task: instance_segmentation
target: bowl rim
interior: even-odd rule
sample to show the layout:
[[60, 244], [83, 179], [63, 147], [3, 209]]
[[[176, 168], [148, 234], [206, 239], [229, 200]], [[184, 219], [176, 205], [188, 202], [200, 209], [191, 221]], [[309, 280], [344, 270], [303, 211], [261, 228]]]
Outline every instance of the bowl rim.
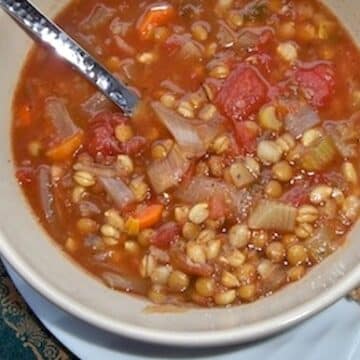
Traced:
[[298, 323], [323, 310], [338, 300], [360, 283], [360, 262], [335, 283], [324, 289], [318, 294], [307, 301], [286, 311], [279, 315], [263, 320], [257, 321], [249, 325], [221, 330], [189, 331], [176, 332], [147, 328], [111, 318], [94, 310], [90, 305], [85, 305], [68, 295], [53, 283], [43, 278], [41, 274], [33, 269], [23, 256], [11, 246], [11, 242], [0, 227], [0, 254], [21, 277], [34, 289], [52, 303], [64, 311], [93, 326], [118, 335], [144, 342], [170, 346], [193, 347], [210, 347], [239, 344], [261, 339], [286, 329]]
[[244, 327], [219, 330], [215, 330], [180, 332], [174, 332], [143, 327], [126, 323], [98, 313], [89, 306], [75, 300], [63, 292], [53, 284], [47, 281], [37, 272], [15, 251], [0, 229], [0, 253], [19, 275], [40, 294], [64, 311], [89, 324], [109, 332], [143, 342], [172, 346], [191, 347], [210, 347], [239, 344], [260, 339], [281, 331], [304, 320], [326, 308], [338, 300], [358, 285], [360, 277], [360, 263], [333, 285], [330, 286], [313, 298], [300, 305], [286, 311], [282, 314], [268, 319], [258, 321]]

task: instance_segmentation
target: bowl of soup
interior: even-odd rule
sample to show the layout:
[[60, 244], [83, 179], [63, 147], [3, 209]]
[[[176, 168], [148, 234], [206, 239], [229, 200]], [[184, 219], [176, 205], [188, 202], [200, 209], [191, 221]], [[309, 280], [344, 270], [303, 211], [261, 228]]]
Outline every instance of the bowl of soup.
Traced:
[[38, 1], [34, 2], [143, 100], [132, 118], [127, 117], [101, 93], [44, 45], [35, 44], [1, 12], [2, 32], [0, 36], [1, 121], [0, 252], [35, 289], [66, 311], [94, 325], [118, 334], [156, 343], [187, 346], [209, 346], [244, 342], [272, 334], [314, 314], [337, 300], [357, 285], [360, 279], [359, 227], [357, 221], [360, 214], [360, 81], [358, 40], [360, 11], [352, 2], [273, 0], [247, 1], [216, 0], [150, 1], [110, 0]]

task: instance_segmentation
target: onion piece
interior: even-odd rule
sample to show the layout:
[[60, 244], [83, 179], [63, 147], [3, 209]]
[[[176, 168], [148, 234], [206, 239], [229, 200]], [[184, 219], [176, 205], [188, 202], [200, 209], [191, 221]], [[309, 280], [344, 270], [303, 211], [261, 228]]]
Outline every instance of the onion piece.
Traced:
[[112, 34], [116, 35], [125, 36], [130, 28], [131, 26], [131, 22], [124, 22], [120, 17], [116, 17], [111, 21], [110, 26], [110, 30]]
[[214, 118], [208, 121], [204, 121], [196, 119], [192, 120], [189, 120], [189, 122], [196, 130], [202, 142], [207, 149], [217, 136], [224, 132], [223, 120], [218, 113]]
[[258, 265], [257, 270], [261, 277], [262, 277], [263, 289], [265, 293], [271, 292], [276, 290], [286, 283], [287, 277], [285, 270], [281, 266], [277, 264], [273, 264], [270, 260], [264, 260]]
[[86, 200], [81, 200], [78, 207], [79, 207], [79, 210], [81, 217], [90, 217], [96, 215], [100, 215], [101, 213], [101, 209], [94, 203], [90, 201]]
[[299, 161], [303, 169], [310, 171], [320, 171], [325, 169], [335, 160], [337, 153], [337, 149], [331, 137], [327, 135], [319, 139], [314, 141], [309, 147], [305, 149]]
[[115, 167], [98, 164], [96, 163], [78, 162], [73, 165], [73, 169], [77, 171], [85, 171], [95, 176], [106, 177], [114, 177], [117, 175], [117, 171]]
[[199, 176], [193, 178], [190, 183], [185, 185], [181, 187], [175, 192], [175, 196], [180, 200], [191, 204], [200, 202], [207, 201], [214, 196], [221, 194], [225, 195], [229, 192], [232, 192], [233, 190], [231, 186], [219, 180], [212, 178], [203, 176]]
[[173, 136], [179, 145], [183, 150], [191, 155], [195, 155], [199, 156], [203, 155], [206, 151], [205, 147], [199, 136], [199, 135], [195, 127], [185, 118], [180, 115], [176, 112], [166, 107], [159, 102], [152, 102], [151, 105], [156, 114], [161, 122], [169, 131]]
[[255, 48], [258, 44], [259, 40], [259, 35], [252, 31], [248, 29], [243, 29], [240, 33], [237, 40], [236, 45], [242, 49], [247, 50]]
[[125, 276], [118, 273], [108, 272], [103, 272], [102, 277], [108, 286], [112, 288], [121, 290], [126, 292], [130, 292], [140, 294], [146, 294], [148, 289], [148, 285], [146, 281], [140, 278], [134, 276], [128, 275]]
[[147, 173], [152, 186], [157, 193], [161, 193], [174, 186], [178, 185], [190, 165], [190, 163], [183, 154], [178, 145], [174, 145], [170, 151], [165, 159], [155, 161], [150, 164], [147, 170]]
[[41, 207], [45, 216], [46, 221], [52, 224], [55, 220], [54, 197], [52, 190], [52, 181], [50, 169], [48, 166], [43, 165], [38, 168], [38, 181], [40, 200]]
[[249, 218], [248, 223], [250, 229], [259, 230], [259, 229], [270, 230], [285, 232], [291, 232], [295, 229], [297, 210], [293, 206], [276, 201], [264, 200], [260, 200], [256, 207], [252, 211]]
[[305, 131], [315, 126], [320, 124], [321, 121], [319, 116], [316, 112], [312, 110], [312, 108], [306, 105], [300, 105], [295, 109], [288, 114], [285, 119], [285, 127], [287, 131], [295, 137], [303, 135]]
[[340, 154], [345, 158], [354, 158], [357, 156], [358, 140], [360, 136], [360, 131], [358, 123], [357, 125], [359, 113], [355, 113], [349, 120], [337, 121], [326, 121], [323, 126], [325, 130], [332, 138]]
[[114, 36], [115, 43], [119, 49], [120, 50], [126, 55], [131, 56], [133, 56], [135, 53], [136, 52], [134, 48], [127, 43], [121, 36], [117, 35]]
[[94, 94], [83, 103], [81, 105], [82, 110], [93, 117], [97, 115], [99, 113], [108, 110], [112, 107], [112, 103], [101, 93], [99, 92], [95, 92]]
[[239, 190], [235, 190], [232, 192], [230, 194], [232, 200], [232, 204], [233, 210], [238, 217], [244, 220], [247, 216], [254, 201], [254, 195], [245, 189], [241, 189]]
[[100, 248], [103, 246], [103, 242], [102, 238], [98, 235], [93, 234], [89, 234], [85, 236], [84, 240], [83, 244], [84, 242], [85, 247], [95, 249]]
[[72, 136], [80, 130], [74, 123], [62, 99], [55, 97], [51, 97], [46, 99], [45, 106], [45, 111], [46, 115], [51, 121], [55, 129], [58, 136], [62, 139], [68, 138]]
[[85, 20], [80, 23], [80, 29], [83, 30], [88, 31], [92, 31], [96, 29], [101, 26], [105, 25], [112, 18], [115, 13], [115, 9], [110, 8], [102, 4], [97, 4], [91, 11], [89, 15]]
[[161, 87], [172, 92], [176, 94], [183, 94], [186, 92], [181, 88], [178, 85], [172, 81], [168, 79], [167, 80], [163, 80], [160, 84]]
[[305, 242], [305, 244], [309, 252], [310, 257], [313, 262], [319, 263], [332, 253], [336, 248], [334, 240], [334, 232], [329, 228], [325, 226], [316, 230], [314, 234]]
[[175, 197], [184, 202], [191, 204], [202, 202], [208, 202], [213, 198], [218, 196], [223, 198], [227, 206], [233, 211], [235, 215], [242, 218], [246, 216], [253, 200], [252, 195], [245, 189], [238, 190], [234, 186], [214, 178], [199, 176], [192, 179], [190, 183], [182, 186], [175, 192]]
[[259, 45], [263, 44], [270, 40], [275, 31], [269, 26], [265, 26], [263, 27], [247, 27], [242, 29], [239, 34], [237, 40], [236, 45], [236, 49], [246, 50], [247, 51], [251, 51], [257, 49]]
[[118, 179], [103, 177], [99, 176], [98, 180], [102, 185], [107, 193], [114, 202], [120, 209], [131, 203], [135, 201], [135, 196], [131, 190], [122, 180]]
[[182, 60], [194, 59], [198, 60], [202, 58], [203, 54], [203, 47], [198, 43], [194, 41], [190, 40], [188, 40], [182, 45], [177, 55], [178, 58]]
[[225, 22], [221, 21], [219, 21], [219, 29], [216, 35], [217, 42], [224, 48], [229, 48], [233, 46], [237, 39], [236, 38], [236, 34]]
[[163, 264], [169, 263], [170, 259], [170, 257], [167, 251], [161, 249], [155, 246], [152, 246], [152, 244], [149, 248], [149, 253], [159, 262]]

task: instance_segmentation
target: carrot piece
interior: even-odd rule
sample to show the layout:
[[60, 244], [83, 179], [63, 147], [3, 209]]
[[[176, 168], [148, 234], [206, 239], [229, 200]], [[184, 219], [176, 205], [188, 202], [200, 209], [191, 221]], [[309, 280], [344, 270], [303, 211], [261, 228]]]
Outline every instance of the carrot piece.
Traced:
[[46, 156], [53, 161], [60, 161], [65, 160], [71, 156], [82, 144], [83, 142], [84, 135], [83, 131], [78, 131], [77, 133], [70, 137], [66, 139], [58, 145], [50, 149], [46, 152]]
[[138, 21], [136, 26], [139, 33], [140, 38], [144, 39], [144, 40], [148, 38], [151, 32], [154, 27], [166, 24], [174, 18], [176, 14], [175, 10], [170, 4], [164, 3], [159, 3], [148, 8]]
[[136, 219], [139, 221], [140, 229], [148, 228], [154, 225], [158, 222], [160, 221], [162, 214], [164, 206], [161, 204], [153, 204], [139, 211], [136, 215]]
[[32, 121], [31, 110], [30, 106], [28, 104], [24, 104], [17, 110], [16, 114], [17, 118], [17, 125], [20, 127], [26, 127], [30, 125]]

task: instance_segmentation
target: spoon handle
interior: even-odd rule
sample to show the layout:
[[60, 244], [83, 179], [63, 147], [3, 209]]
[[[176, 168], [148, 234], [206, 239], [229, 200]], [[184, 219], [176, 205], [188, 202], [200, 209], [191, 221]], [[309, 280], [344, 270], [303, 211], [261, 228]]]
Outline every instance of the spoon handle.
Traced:
[[82, 74], [116, 104], [128, 115], [132, 114], [139, 100], [138, 96], [134, 92], [130, 90], [101, 65], [85, 50], [81, 46], [37, 9], [28, 0], [0, 0], [0, 7], [18, 23], [22, 27], [42, 42], [45, 43], [55, 50], [58, 55], [69, 62]]

